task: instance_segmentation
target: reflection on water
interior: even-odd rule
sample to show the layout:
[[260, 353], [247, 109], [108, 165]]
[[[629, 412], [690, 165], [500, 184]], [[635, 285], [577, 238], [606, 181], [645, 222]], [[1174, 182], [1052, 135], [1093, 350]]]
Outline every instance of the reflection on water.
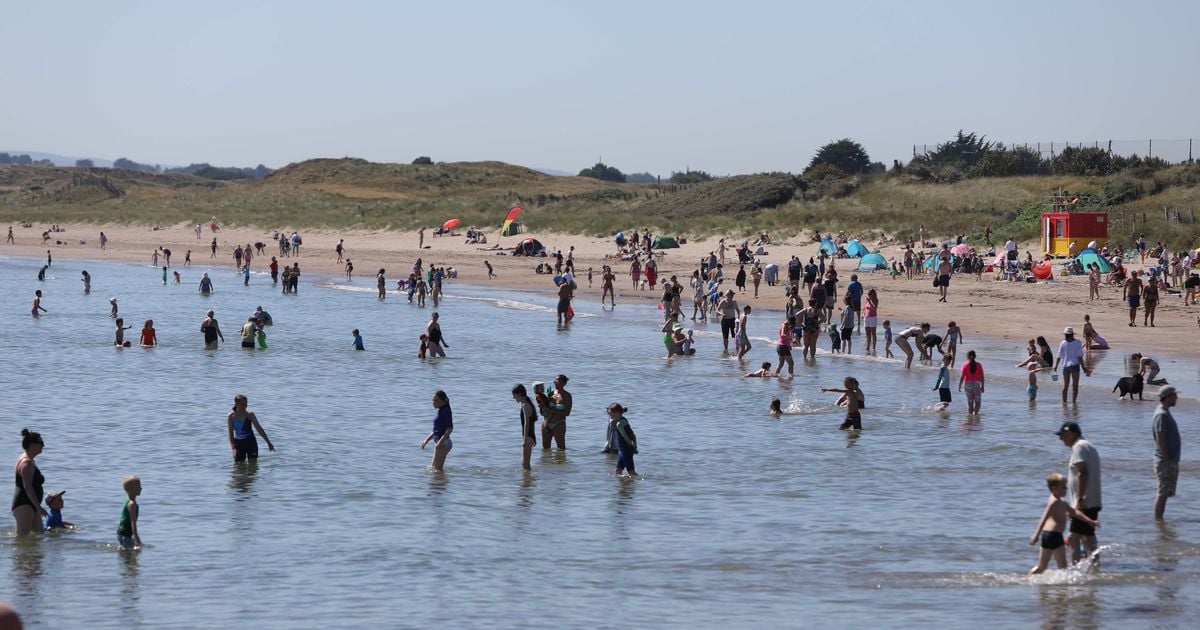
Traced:
[[[660, 314], [652, 303], [601, 311], [583, 299], [570, 326], [555, 326], [553, 296], [452, 286], [439, 312], [454, 358], [419, 362], [414, 345], [430, 314], [402, 300], [377, 301], [371, 281], [312, 286], [286, 298], [256, 275], [245, 288], [230, 266], [183, 268], [184, 286], [162, 286], [153, 268], [88, 263], [97, 291], [85, 297], [65, 261], [71, 281], [40, 284], [54, 308], [37, 322], [15, 309], [0, 309], [0, 359], [10, 418], [24, 418], [55, 446], [38, 458], [49, 487], [70, 489], [69, 519], [85, 528], [68, 536], [0, 541], [11, 570], [0, 573], [0, 594], [11, 597], [33, 628], [227, 626], [435, 625], [490, 626], [518, 618], [535, 627], [595, 626], [619, 605], [623, 618], [681, 627], [796, 626], [933, 626], [1073, 627], [1110, 624], [1109, 617], [1144, 606], [1139, 623], [1181, 626], [1200, 612], [1200, 550], [1187, 527], [1157, 529], [1148, 515], [1150, 403], [1116, 405], [1109, 390], [1122, 367], [1115, 355], [1100, 367], [1109, 373], [1083, 379], [1079, 405], [1063, 405], [1047, 379], [1036, 407], [1029, 404], [1017, 344], [971, 337], [989, 376], [982, 416], [968, 418], [961, 395], [945, 410], [935, 410], [934, 368], [852, 355], [797, 362], [794, 379], [741, 379], [747, 368], [778, 359], [770, 343], [755, 344], [744, 366], [720, 353], [719, 323], [695, 323], [697, 356], [668, 361], [662, 357]], [[1064, 470], [1069, 453], [1053, 433], [1064, 420], [1079, 421], [1104, 460], [1104, 543], [1120, 545], [1099, 571], [1027, 578], [1035, 551], [1024, 543], [1045, 502], [1045, 474]], [[569, 451], [536, 449], [531, 473], [520, 471], [521, 437], [509, 396], [512, 383], [539, 380], [566, 371], [575, 399]], [[230, 466], [225, 418], [234, 393], [244, 393], [277, 447], [253, 465]], [[207, 353], [197, 326], [211, 307], [230, 331], [261, 303], [274, 317], [269, 349], [243, 353], [235, 341]], [[126, 473], [145, 479], [140, 528], [151, 547], [107, 561]], [[639, 436], [639, 480], [614, 477], [615, 456], [601, 454], [612, 400], [626, 404]], [[429, 392], [440, 387], [454, 400], [456, 445], [442, 474], [427, 469], [432, 452], [414, 447], [430, 430]], [[112, 348], [107, 296], [118, 296], [126, 321], [154, 318], [161, 346], [124, 353]], [[870, 402], [863, 432], [838, 432], [845, 412], [818, 390], [849, 375], [860, 380]], [[0, 258], [0, 294], [26, 296], [34, 288], [26, 261]], [[554, 618], [529, 617], [527, 579], [557, 584]], [[1183, 500], [1170, 505], [1172, 523], [1200, 522], [1200, 504]], [[202, 300], [193, 286], [203, 270], [213, 276], [218, 292]], [[774, 317], [751, 321], [753, 336], [774, 335]], [[787, 405], [783, 417], [768, 420], [763, 411], [776, 396]], [[369, 352], [351, 351], [349, 331], [362, 330]], [[447, 583], [455, 589], [451, 621], [443, 601]], [[394, 593], [439, 605], [401, 606]], [[1196, 411], [1190, 399], [1181, 403], [1180, 417]]]

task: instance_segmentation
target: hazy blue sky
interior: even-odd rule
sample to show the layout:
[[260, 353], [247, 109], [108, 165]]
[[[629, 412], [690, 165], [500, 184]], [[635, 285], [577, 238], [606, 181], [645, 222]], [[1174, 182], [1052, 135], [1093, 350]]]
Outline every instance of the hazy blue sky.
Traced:
[[575, 171], [599, 158], [627, 172], [703, 169], [718, 174], [803, 169], [819, 145], [847, 136], [860, 141], [876, 161], [910, 157], [913, 143], [936, 143], [964, 127], [1007, 142], [1200, 137], [1200, 30], [1200, 2], [1022, 1], [881, 2], [535, 1], [481, 2], [5, 2], [0, 5], [0, 41], [6, 54], [0, 75], [0, 148], [178, 164], [203, 161], [224, 165], [284, 164], [313, 157], [355, 156], [377, 161], [409, 161], [420, 154], [447, 161], [491, 159]]

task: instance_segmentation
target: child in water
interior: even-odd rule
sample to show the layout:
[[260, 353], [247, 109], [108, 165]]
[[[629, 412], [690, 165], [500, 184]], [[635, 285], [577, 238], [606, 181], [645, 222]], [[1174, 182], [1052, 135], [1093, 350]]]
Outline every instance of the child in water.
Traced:
[[428, 349], [428, 337], [426, 333], [421, 333], [419, 336], [419, 341], [418, 358], [422, 359], [426, 358], [427, 353]]
[[179, 272], [177, 271], [173, 271], [174, 284], [181, 284], [181, 277]]
[[768, 413], [771, 417], [778, 418], [782, 416], [781, 402], [779, 398], [773, 398], [770, 403]]
[[118, 317], [115, 321], [115, 330], [114, 345], [120, 347], [125, 345], [124, 332], [126, 330], [132, 329], [132, 326], [124, 326], [123, 318]]
[[162, 268], [162, 275], [161, 277], [163, 286], [168, 284], [168, 267], [164, 266]]
[[882, 327], [884, 332], [885, 348], [885, 358], [893, 358], [893, 354], [891, 350], [891, 347], [893, 343], [893, 337], [889, 319], [882, 322]]
[[846, 405], [846, 416], [843, 423], [839, 426], [839, 430], [853, 429], [858, 430], [862, 429], [861, 415], [862, 401], [865, 397], [859, 386], [858, 381], [852, 377], [846, 377], [843, 382], [843, 388], [822, 388], [821, 392], [838, 392], [845, 395]]
[[139, 506], [135, 499], [141, 494], [142, 488], [140, 478], [136, 476], [126, 476], [123, 481], [123, 487], [128, 497], [122, 510], [117, 532], [118, 543], [125, 549], [139, 549], [142, 545], [138, 529]]
[[1052, 557], [1060, 570], [1066, 568], [1066, 550], [1063, 534], [1069, 517], [1077, 519], [1094, 527], [1099, 527], [1099, 523], [1071, 506], [1063, 498], [1067, 490], [1067, 479], [1062, 475], [1056, 472], [1047, 476], [1046, 481], [1051, 494], [1035, 531], [1028, 541], [1030, 545], [1037, 544], [1040, 538], [1041, 546], [1038, 564], [1029, 571], [1030, 575], [1039, 574], [1045, 571]]
[[1035, 362], [1031, 362], [1028, 367], [1028, 380], [1027, 393], [1029, 401], [1035, 401], [1038, 392], [1037, 377], [1037, 373], [1049, 369], [1041, 366]]
[[360, 334], [359, 329], [355, 328], [357, 329], [353, 329], [352, 334], [354, 338], [353, 346], [356, 351], [365, 351], [365, 349], [362, 337]]
[[109, 300], [111, 308], [110, 311], [110, 318], [116, 318], [118, 315], [118, 308], [117, 299], [114, 297]]
[[942, 364], [939, 370], [937, 379], [933, 388], [939, 392], [939, 404], [934, 408], [939, 411], [946, 409], [951, 402], [951, 397], [949, 368], [953, 363], [953, 354], [944, 354]]
[[771, 362], [763, 362], [759, 370], [747, 373], [743, 376], [749, 378], [767, 378], [773, 376], [771, 372]]
[[156, 331], [153, 327], [153, 319], [147, 319], [141, 332], [140, 345], [147, 347], [151, 347], [157, 345]]
[[58, 529], [75, 529], [75, 524], [64, 521], [61, 512], [64, 506], [64, 502], [62, 496], [65, 492], [63, 489], [47, 493], [45, 502], [49, 510], [45, 523], [45, 530], [50, 531]]

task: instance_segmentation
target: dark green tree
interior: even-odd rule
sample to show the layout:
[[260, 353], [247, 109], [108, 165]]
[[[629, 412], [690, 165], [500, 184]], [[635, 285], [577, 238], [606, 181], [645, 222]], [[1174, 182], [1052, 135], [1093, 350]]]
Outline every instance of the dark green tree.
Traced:
[[419, 156], [412, 161], [412, 165], [433, 165], [433, 160], [428, 156]]
[[1052, 160], [1052, 167], [1054, 174], [1063, 175], [1094, 176], [1103, 176], [1111, 174], [1116, 171], [1113, 158], [1106, 150], [1095, 147], [1078, 148], [1074, 147], [1067, 147]]
[[963, 174], [967, 173], [994, 147], [993, 143], [986, 141], [986, 136], [980, 136], [975, 133], [965, 133], [960, 129], [954, 138], [947, 142], [939, 144], [933, 152], [914, 158], [913, 163], [922, 165], [934, 170], [948, 171], [953, 170]]
[[1043, 159], [1038, 151], [1023, 146], [1019, 147], [1006, 148], [1001, 144], [997, 144], [993, 149], [988, 151], [972, 168], [968, 174], [971, 177], [1004, 177], [1030, 175], [1045, 175], [1050, 173], [1050, 164], [1048, 160]]
[[622, 183], [626, 181], [625, 175], [617, 168], [605, 165], [601, 162], [597, 162], [593, 167], [582, 169], [579, 173], [579, 177], [589, 177], [605, 181], [616, 182]]
[[848, 138], [844, 138], [822, 146], [814, 156], [805, 170], [806, 172], [822, 164], [828, 164], [836, 167], [845, 174], [860, 174], [868, 171], [871, 164], [870, 158], [862, 145]]
[[89, 159], [80, 159], [75, 161], [75, 166], [79, 168], [92, 168], [95, 166], [93, 160]]
[[692, 184], [705, 182], [714, 180], [716, 178], [704, 171], [692, 171], [689, 169], [684, 172], [673, 172], [668, 182], [676, 184]]

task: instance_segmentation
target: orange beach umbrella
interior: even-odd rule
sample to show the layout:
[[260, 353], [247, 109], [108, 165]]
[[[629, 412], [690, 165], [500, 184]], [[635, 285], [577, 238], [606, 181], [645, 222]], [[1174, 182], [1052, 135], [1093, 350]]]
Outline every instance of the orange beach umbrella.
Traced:
[[449, 231], [456, 227], [460, 225], [461, 222], [460, 219], [455, 218], [446, 221], [442, 226], [443, 231]]

